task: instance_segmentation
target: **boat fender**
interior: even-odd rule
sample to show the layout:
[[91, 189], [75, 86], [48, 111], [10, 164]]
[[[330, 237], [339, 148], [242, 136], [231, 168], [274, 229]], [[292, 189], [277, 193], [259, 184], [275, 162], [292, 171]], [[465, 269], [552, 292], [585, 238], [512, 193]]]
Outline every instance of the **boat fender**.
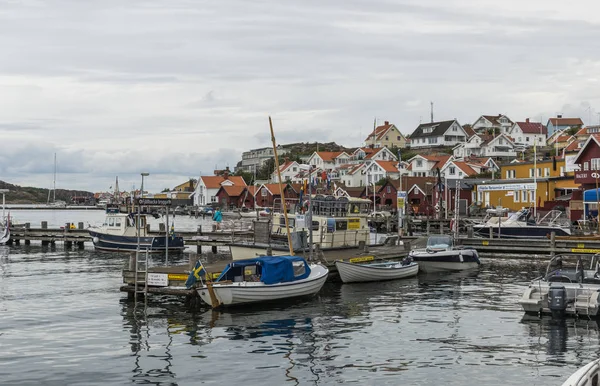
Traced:
[[99, 242], [99, 238], [98, 237], [94, 237], [92, 240], [94, 244], [97, 244]]

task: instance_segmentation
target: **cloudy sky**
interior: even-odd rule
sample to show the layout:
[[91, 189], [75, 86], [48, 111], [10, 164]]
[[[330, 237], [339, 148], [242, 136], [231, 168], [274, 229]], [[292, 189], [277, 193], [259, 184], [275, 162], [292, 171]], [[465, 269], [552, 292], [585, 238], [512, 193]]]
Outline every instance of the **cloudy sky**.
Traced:
[[155, 192], [225, 166], [233, 168], [244, 150], [271, 145], [267, 117], [272, 116], [278, 144], [300, 141], [333, 141], [346, 146], [358, 146], [372, 128], [374, 118], [393, 122], [405, 133], [411, 133], [421, 120], [429, 120], [429, 102], [433, 100], [435, 120], [458, 119], [460, 123], [472, 123], [479, 115], [505, 113], [513, 120], [545, 120], [559, 113], [579, 116], [586, 122], [598, 123], [600, 108], [600, 2], [593, 0], [562, 1], [550, 0], [302, 0], [218, 0], [143, 0], [0, 0], [0, 180], [24, 186], [52, 187], [54, 152], [58, 160], [57, 188], [106, 191], [118, 175], [121, 188], [139, 187], [141, 171], [150, 172], [144, 186]]

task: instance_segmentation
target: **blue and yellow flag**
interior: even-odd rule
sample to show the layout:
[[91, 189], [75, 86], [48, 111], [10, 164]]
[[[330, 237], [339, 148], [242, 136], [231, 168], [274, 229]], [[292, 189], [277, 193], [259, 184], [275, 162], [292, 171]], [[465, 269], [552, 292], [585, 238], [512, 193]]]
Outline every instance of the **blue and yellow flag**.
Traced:
[[200, 275], [204, 272], [205, 275], [207, 273], [199, 259], [196, 263], [194, 268], [190, 273], [185, 283], [187, 289], [190, 289], [197, 281], [201, 279]]

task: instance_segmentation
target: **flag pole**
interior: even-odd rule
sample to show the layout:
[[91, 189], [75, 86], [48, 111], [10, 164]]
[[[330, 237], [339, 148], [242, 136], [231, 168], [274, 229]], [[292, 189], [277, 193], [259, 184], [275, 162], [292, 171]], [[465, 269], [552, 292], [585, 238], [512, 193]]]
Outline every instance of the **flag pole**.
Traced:
[[289, 228], [289, 223], [284, 191], [282, 184], [281, 171], [279, 165], [276, 142], [271, 118], [269, 115], [269, 123], [274, 153], [275, 166], [277, 171], [278, 177], [278, 183], [280, 191], [281, 196], [282, 206], [284, 216], [287, 235], [289, 249], [290, 255], [294, 256], [291, 235]]

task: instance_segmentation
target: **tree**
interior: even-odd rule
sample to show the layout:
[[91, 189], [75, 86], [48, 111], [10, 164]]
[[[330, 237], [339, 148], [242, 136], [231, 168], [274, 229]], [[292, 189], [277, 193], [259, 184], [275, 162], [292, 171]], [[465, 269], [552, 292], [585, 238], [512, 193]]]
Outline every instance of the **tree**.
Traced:
[[271, 159], [266, 160], [264, 164], [261, 166], [257, 172], [257, 179], [266, 180], [270, 179], [271, 175], [275, 170], [275, 163], [274, 158], [269, 158]]
[[254, 180], [254, 175], [252, 172], [246, 171], [242, 169], [238, 169], [238, 171], [234, 174], [237, 176], [241, 176], [247, 185], [251, 185], [254, 183], [253, 178]]

